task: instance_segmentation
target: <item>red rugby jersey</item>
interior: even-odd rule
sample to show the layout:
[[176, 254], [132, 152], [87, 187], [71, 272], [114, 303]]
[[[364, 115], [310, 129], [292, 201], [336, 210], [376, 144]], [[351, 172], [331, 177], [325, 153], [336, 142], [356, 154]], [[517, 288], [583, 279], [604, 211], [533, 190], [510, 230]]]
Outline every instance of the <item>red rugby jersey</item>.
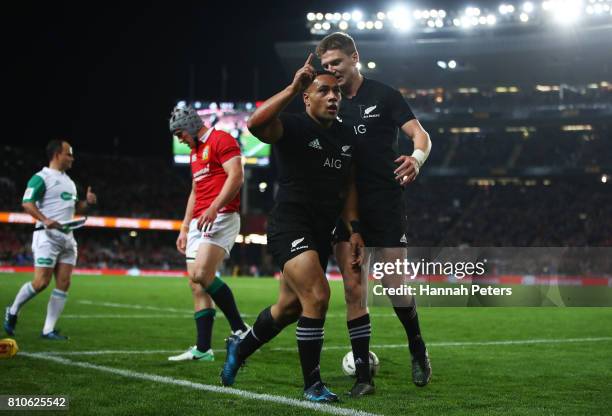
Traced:
[[[236, 139], [229, 134], [223, 131], [212, 128], [203, 137], [198, 140], [197, 147], [191, 151], [191, 162], [192, 176], [195, 186], [195, 195], [196, 199], [193, 214], [193, 218], [199, 217], [211, 204], [219, 194], [227, 178], [227, 175], [223, 168], [222, 164], [234, 157], [242, 155]], [[240, 204], [240, 192], [238, 192], [235, 198], [219, 210], [219, 213], [239, 212]]]

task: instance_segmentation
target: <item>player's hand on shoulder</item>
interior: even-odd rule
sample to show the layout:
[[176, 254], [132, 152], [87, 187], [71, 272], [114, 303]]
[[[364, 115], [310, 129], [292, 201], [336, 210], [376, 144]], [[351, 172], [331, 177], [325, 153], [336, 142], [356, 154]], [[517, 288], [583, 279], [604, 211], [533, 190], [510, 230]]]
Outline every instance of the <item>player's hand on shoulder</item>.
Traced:
[[291, 86], [295, 93], [303, 91], [311, 84], [315, 77], [316, 71], [313, 65], [312, 66], [313, 55], [314, 54], [310, 53], [306, 61], [302, 67], [296, 72]]
[[395, 169], [394, 174], [396, 175], [395, 178], [402, 186], [407, 184], [411, 182], [415, 179], [419, 172], [419, 164], [417, 160], [411, 156], [403, 155], [398, 158], [394, 162], [400, 165]]
[[92, 190], [91, 186], [88, 186], [86, 194], [86, 200], [89, 205], [96, 205], [97, 203], [97, 196], [96, 194], [92, 192]]

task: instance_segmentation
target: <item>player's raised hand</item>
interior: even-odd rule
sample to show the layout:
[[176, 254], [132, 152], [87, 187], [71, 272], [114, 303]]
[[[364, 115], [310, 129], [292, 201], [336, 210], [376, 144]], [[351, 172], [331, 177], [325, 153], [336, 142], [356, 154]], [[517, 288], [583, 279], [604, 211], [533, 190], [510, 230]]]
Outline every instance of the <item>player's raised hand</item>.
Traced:
[[316, 71], [313, 65], [312, 66], [313, 55], [314, 54], [310, 53], [303, 66], [296, 72], [291, 86], [296, 93], [303, 91], [311, 84], [315, 77]]
[[402, 186], [407, 184], [411, 182], [415, 179], [419, 172], [419, 163], [414, 157], [410, 156], [402, 155], [394, 161], [400, 165], [394, 172], [395, 178]]
[[86, 200], [89, 205], [93, 205], [97, 204], [97, 198], [96, 194], [92, 192], [91, 186], [88, 186], [86, 194]]
[[177, 249], [180, 253], [185, 254], [186, 247], [187, 241], [187, 234], [183, 228], [180, 232], [178, 237], [176, 241], [176, 245]]
[[198, 220], [197, 226], [198, 230], [203, 232], [207, 232], [211, 230], [214, 222], [217, 216], [217, 210], [211, 205], [202, 215]]

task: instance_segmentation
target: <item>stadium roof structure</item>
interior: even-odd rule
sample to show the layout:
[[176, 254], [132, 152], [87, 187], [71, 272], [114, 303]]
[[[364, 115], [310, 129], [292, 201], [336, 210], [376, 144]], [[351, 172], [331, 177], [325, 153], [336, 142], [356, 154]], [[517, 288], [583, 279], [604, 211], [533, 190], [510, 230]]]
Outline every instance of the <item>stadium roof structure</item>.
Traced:
[[[597, 26], [563, 27], [545, 27], [540, 30], [514, 33], [499, 33], [495, 31], [458, 32], [451, 36], [431, 36], [420, 38], [399, 34], [387, 34], [381, 37], [354, 34], [363, 65], [362, 72], [366, 75], [398, 87], [420, 88], [505, 85], [523, 85], [572, 83], [577, 84], [612, 80], [612, 23]], [[320, 36], [310, 41], [300, 42], [280, 42], [275, 45], [288, 76], [302, 65], [306, 56], [316, 48]], [[452, 69], [442, 63], [456, 61]], [[375, 62], [375, 68], [368, 68], [367, 62]]]

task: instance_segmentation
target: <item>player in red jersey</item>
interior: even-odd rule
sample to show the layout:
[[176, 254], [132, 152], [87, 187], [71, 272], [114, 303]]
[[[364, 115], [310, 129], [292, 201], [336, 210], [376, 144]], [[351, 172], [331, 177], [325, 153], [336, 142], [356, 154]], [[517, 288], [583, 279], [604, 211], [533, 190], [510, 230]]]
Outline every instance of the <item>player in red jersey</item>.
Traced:
[[172, 361], [193, 360], [214, 361], [214, 356], [211, 347], [212, 328], [215, 314], [214, 303], [220, 308], [226, 317], [234, 334], [239, 336], [245, 333], [247, 328], [240, 315], [231, 289], [215, 274], [224, 257], [230, 253], [240, 229], [240, 191], [243, 181], [243, 169], [240, 150], [236, 140], [226, 132], [206, 127], [195, 110], [190, 107], [183, 108], [174, 107], [169, 123], [170, 132], [191, 148], [192, 189], [188, 201], [180, 233], [176, 242], [177, 249], [186, 256], [187, 267], [193, 295], [197, 333], [197, 345], [177, 356], [168, 358]]

